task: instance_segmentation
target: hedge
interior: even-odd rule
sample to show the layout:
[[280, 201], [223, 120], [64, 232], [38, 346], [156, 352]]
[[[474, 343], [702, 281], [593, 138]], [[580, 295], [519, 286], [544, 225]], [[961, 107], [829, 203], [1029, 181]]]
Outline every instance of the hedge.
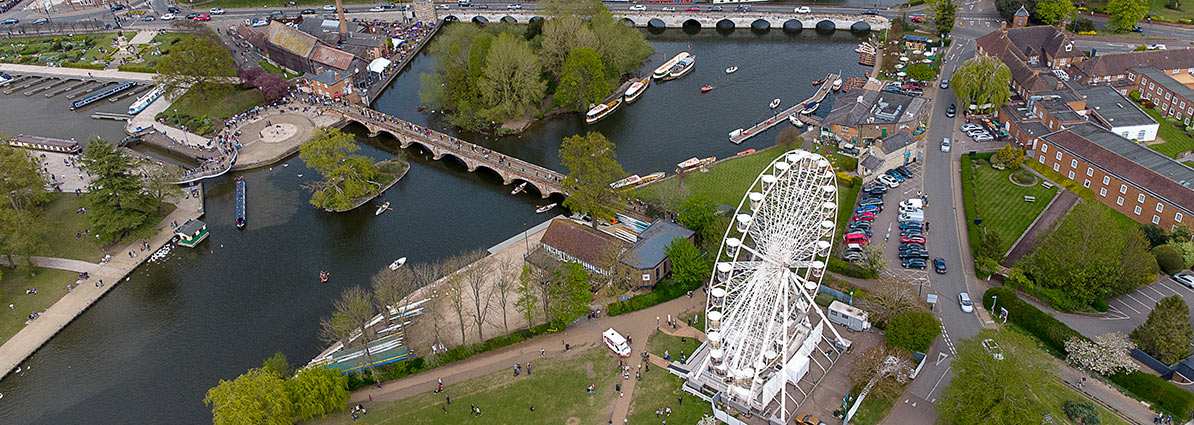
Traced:
[[878, 278], [878, 273], [874, 271], [866, 269], [836, 257], [832, 256], [828, 258], [827, 266], [829, 271], [851, 277], [862, 279], [874, 279]]
[[1029, 167], [1045, 176], [1045, 177], [1058, 183], [1062, 186], [1085, 200], [1094, 200], [1095, 196], [1091, 189], [1084, 187], [1080, 184], [1063, 176], [1058, 172], [1048, 168], [1036, 161], [1034, 161], [1030, 158], [1026, 158], [1025, 162]]
[[118, 65], [118, 70], [122, 71], [133, 72], [152, 73], [156, 73], [156, 68], [152, 67], [136, 65]]
[[[1012, 289], [1004, 286], [998, 286], [985, 291], [983, 298], [983, 306], [991, 312], [993, 299], [998, 296], [998, 307], [1008, 310], [1008, 319], [1043, 342], [1052, 354], [1063, 359], [1065, 354], [1064, 342], [1073, 337], [1088, 339], [1052, 316], [1021, 300]], [[1105, 376], [1111, 381], [1138, 399], [1151, 403], [1155, 408], [1175, 416], [1183, 422], [1189, 420], [1194, 413], [1194, 394], [1188, 392], [1169, 381], [1138, 371], [1134, 371], [1130, 373]]]
[[98, 64], [92, 64], [76, 62], [64, 62], [59, 65], [63, 67], [85, 69], [89, 69], [100, 70], [104, 69], [104, 65]]
[[623, 301], [619, 301], [609, 304], [607, 308], [607, 312], [609, 316], [615, 316], [628, 313], [650, 307], [679, 297], [686, 294], [690, 291], [700, 288], [705, 282], [696, 282], [687, 286], [678, 283], [670, 279], [661, 282], [649, 293], [637, 295]]
[[[429, 365], [422, 357], [378, 367], [377, 372], [383, 382], [402, 378], [429, 370], [458, 361], [466, 359], [474, 355], [490, 351], [534, 338], [541, 335], [553, 332], [564, 327], [556, 323], [546, 323], [532, 328], [519, 330], [509, 334], [492, 338], [481, 343], [457, 346], [438, 355], [437, 365]], [[349, 375], [348, 386], [350, 391], [377, 383], [370, 374], [362, 372]]]

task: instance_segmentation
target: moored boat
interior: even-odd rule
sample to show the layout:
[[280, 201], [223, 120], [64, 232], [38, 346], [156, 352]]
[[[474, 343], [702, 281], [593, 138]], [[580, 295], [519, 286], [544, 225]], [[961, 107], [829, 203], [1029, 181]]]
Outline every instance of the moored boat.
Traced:
[[694, 68], [695, 62], [695, 56], [690, 55], [684, 58], [679, 61], [671, 68], [671, 72], [664, 79], [665, 81], [677, 79], [684, 76]]
[[676, 172], [677, 174], [693, 170], [716, 161], [716, 157], [710, 156], [712, 157], [700, 158], [694, 157], [677, 164]]
[[823, 78], [823, 79], [813, 81], [812, 84], [814, 86], [820, 85], [824, 83], [827, 80]]
[[407, 259], [406, 257], [401, 257], [396, 260], [389, 265], [390, 270], [397, 270], [403, 265], [404, 265]]
[[701, 87], [701, 92], [704, 93], [711, 91], [714, 88], [711, 86], [706, 85], [706, 86]]
[[804, 108], [800, 112], [801, 114], [806, 115], [810, 114], [816, 111], [819, 105], [819, 102], [811, 102], [806, 104]]
[[654, 70], [653, 77], [656, 79], [663, 79], [669, 75], [673, 66], [677, 64], [681, 60], [692, 55], [686, 51], [683, 51], [678, 54], [668, 61]]
[[617, 189], [631, 185], [637, 184], [641, 181], [641, 177], [638, 175], [631, 175], [631, 176], [614, 182], [609, 185], [612, 189]]
[[833, 82], [832, 86], [832, 90], [837, 91], [842, 87], [843, 81], [840, 77]]
[[661, 179], [665, 176], [665, 172], [655, 172], [642, 177], [637, 185], [642, 185], [648, 183]]
[[246, 184], [243, 176], [236, 178], [235, 206], [236, 222], [236, 227], [239, 229], [243, 229], [246, 223], [246, 200], [245, 196], [246, 190]]
[[586, 113], [586, 123], [591, 124], [597, 122], [616, 110], [621, 104], [622, 100], [619, 98], [608, 102], [596, 105]]
[[547, 211], [553, 208], [558, 204], [556, 203], [552, 203], [545, 205], [541, 206], [536, 209], [536, 213], [542, 213]]
[[628, 88], [623, 97], [626, 103], [631, 103], [641, 96], [649, 86], [651, 79], [648, 75], [648, 77], [644, 77], [640, 80], [634, 83]]
[[379, 206], [379, 207], [375, 212], [375, 216], [381, 214], [390, 209], [390, 202], [388, 201]]
[[512, 190], [511, 195], [515, 195], [519, 193], [523, 190], [524, 190], [527, 184], [527, 182], [523, 182]]
[[773, 109], [777, 107], [778, 107], [781, 102], [781, 100], [780, 98], [776, 98], [770, 103], [769, 107]]
[[739, 69], [737, 66], [732, 66], [728, 68], [725, 70], [726, 74], [731, 74], [735, 72]]
[[326, 271], [320, 271], [319, 276], [321, 283], [325, 283], [329, 280], [330, 274]]
[[736, 156], [743, 156], [751, 154], [757, 151], [755, 150], [757, 149], [751, 148], [737, 153]]
[[789, 120], [795, 127], [800, 128], [804, 126], [804, 122], [802, 121], [798, 118], [798, 114], [793, 114], [789, 116]]
[[161, 86], [157, 86], [139, 98], [130, 106], [128, 111], [129, 115], [135, 115], [141, 112], [160, 97], [164, 93], [165, 89]]

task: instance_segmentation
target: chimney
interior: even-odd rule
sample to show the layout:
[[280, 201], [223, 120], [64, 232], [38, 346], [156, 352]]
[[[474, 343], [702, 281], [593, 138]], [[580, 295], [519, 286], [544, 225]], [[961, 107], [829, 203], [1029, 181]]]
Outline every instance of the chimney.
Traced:
[[347, 26], [347, 22], [344, 15], [344, 8], [341, 0], [335, 0], [335, 6], [337, 10], [337, 14], [339, 22], [339, 27], [341, 39], [346, 38], [348, 31]]

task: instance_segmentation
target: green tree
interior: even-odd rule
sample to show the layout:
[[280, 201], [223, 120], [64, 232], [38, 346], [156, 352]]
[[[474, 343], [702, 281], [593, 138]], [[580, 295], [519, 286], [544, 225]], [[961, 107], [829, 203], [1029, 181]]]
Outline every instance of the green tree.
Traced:
[[1181, 254], [1174, 246], [1168, 245], [1162, 245], [1153, 248], [1151, 251], [1156, 258], [1156, 261], [1161, 271], [1167, 274], [1174, 274], [1180, 271], [1184, 268], [1184, 262]]
[[163, 202], [176, 201], [184, 196], [184, 192], [179, 185], [175, 183], [179, 180], [175, 171], [165, 166], [148, 166], [144, 175], [146, 193], [154, 200], [160, 212]]
[[0, 192], [4, 197], [7, 205], [0, 205], [0, 207], [8, 207], [14, 210], [23, 211], [47, 201], [49, 197], [45, 190], [46, 182], [41, 172], [42, 167], [38, 160], [27, 150], [9, 146], [4, 142], [5, 137], [0, 133]]
[[1023, 163], [1025, 154], [1024, 149], [1009, 143], [1000, 148], [992, 158], [991, 162], [1007, 169], [1015, 169], [1020, 167]]
[[593, 298], [589, 280], [590, 276], [588, 271], [578, 262], [563, 263], [555, 272], [556, 284], [550, 286], [551, 297], [556, 300], [553, 304], [551, 311], [553, 320], [558, 323], [568, 323], [586, 313]]
[[933, 6], [934, 16], [933, 21], [937, 34], [943, 35], [951, 33], [955, 23], [958, 7], [957, 3], [952, 0], [937, 0]]
[[1155, 224], [1151, 223], [1140, 225], [1140, 228], [1150, 243], [1150, 247], [1154, 247], [1166, 244], [1170, 239], [1170, 238], [1167, 232], [1159, 226]]
[[589, 215], [595, 228], [598, 220], [606, 219], [612, 217], [610, 206], [616, 194], [609, 184], [626, 176], [616, 157], [613, 144], [601, 134], [597, 132], [590, 132], [584, 135], [576, 135], [564, 138], [560, 150], [560, 156], [563, 164], [569, 171], [564, 184], [571, 192], [564, 202], [564, 206], [573, 211]]
[[536, 295], [538, 283], [535, 275], [530, 268], [530, 266], [524, 265], [519, 278], [519, 285], [517, 288], [518, 298], [515, 305], [517, 310], [522, 314], [529, 326], [533, 324], [539, 300]]
[[140, 177], [129, 172], [132, 168], [131, 159], [127, 157], [114, 145], [100, 139], [93, 139], [88, 145], [81, 161], [85, 170], [94, 178], [91, 184], [92, 188], [85, 196], [93, 229], [102, 243], [114, 242], [130, 232], [146, 225], [151, 225], [152, 213], [158, 209], [152, 197], [145, 193], [144, 182]]
[[342, 375], [338, 369], [329, 369], [325, 367], [317, 366], [301, 370], [297, 375], [285, 382], [284, 386], [291, 400], [292, 412], [294, 419], [303, 420], [319, 417], [324, 417], [333, 412], [344, 409], [349, 397], [349, 392], [347, 386], [347, 377]]
[[712, 272], [712, 264], [697, 248], [689, 239], [673, 239], [665, 249], [665, 253], [672, 261], [672, 276], [679, 284], [687, 286], [696, 285], [709, 279]]
[[544, 97], [545, 83], [540, 79], [541, 69], [538, 57], [523, 38], [508, 33], [501, 33], [488, 50], [484, 72], [484, 76], [480, 81], [480, 87], [489, 110], [489, 116], [494, 119], [519, 118], [533, 111], [536, 103]]
[[638, 68], [647, 57], [654, 51], [643, 35], [638, 29], [626, 25], [618, 18], [614, 17], [608, 9], [603, 6], [590, 19], [589, 24], [593, 32], [601, 35], [598, 39], [598, 47], [597, 52], [601, 56], [607, 78], [615, 79]]
[[598, 45], [597, 36], [579, 17], [570, 16], [549, 19], [543, 25], [540, 53], [544, 71], [553, 76], [562, 76], [565, 62], [571, 52], [576, 49], [587, 48], [596, 51]]
[[539, 8], [544, 11], [544, 15], [554, 19], [570, 17], [587, 18], [592, 16], [603, 10], [607, 10], [605, 5], [599, 0], [544, 0], [540, 2]]
[[235, 62], [227, 49], [223, 47], [213, 34], [206, 34], [202, 36], [184, 38], [170, 47], [169, 54], [162, 56], [157, 63], [155, 80], [170, 92], [182, 89], [195, 91], [203, 100], [207, 100], [211, 94], [224, 88], [230, 79], [235, 80], [236, 72]]
[[434, 73], [420, 75], [420, 101], [433, 108], [451, 111], [447, 116], [450, 122], [454, 125], [473, 130], [479, 130], [492, 127], [493, 122], [484, 111], [488, 109], [479, 83], [484, 74], [486, 60], [488, 56], [488, 47], [495, 38], [476, 25], [449, 25], [436, 36], [436, 41], [431, 45], [430, 52], [436, 59], [434, 66]]
[[702, 235], [706, 228], [713, 225], [719, 215], [718, 207], [716, 203], [703, 196], [697, 195], [688, 197], [681, 206], [677, 221], [689, 229]]
[[46, 248], [44, 237], [50, 223], [38, 218], [38, 211], [30, 210], [15, 210], [0, 206], [0, 250], [7, 259], [9, 264], [17, 265], [14, 256], [19, 255], [24, 255], [24, 265], [33, 268], [31, 255], [43, 252]]
[[372, 339], [372, 332], [367, 326], [368, 322], [372, 320], [375, 314], [372, 294], [359, 286], [354, 286], [345, 289], [341, 294], [340, 298], [333, 303], [333, 312], [331, 316], [321, 320], [321, 336], [325, 342], [332, 343], [341, 342], [347, 345], [350, 339], [359, 332], [360, 336], [355, 339], [362, 348], [365, 354], [374, 379], [377, 379], [377, 372], [373, 365], [372, 353], [369, 344]]
[[291, 376], [291, 367], [286, 356], [280, 351], [280, 350], [270, 357], [265, 359], [262, 366], [262, 370], [263, 370], [285, 380]]
[[567, 110], [582, 112], [587, 110], [591, 105], [602, 101], [604, 97], [610, 93], [610, 87], [606, 79], [604, 66], [596, 52], [589, 48], [574, 49], [569, 53], [562, 72], [562, 77], [556, 92], [555, 101]]
[[934, 339], [941, 334], [941, 326], [937, 319], [931, 313], [920, 311], [909, 311], [895, 316], [888, 323], [886, 329], [886, 342], [889, 346], [903, 348], [913, 352], [927, 352]]
[[221, 380], [217, 386], [209, 389], [203, 401], [212, 408], [213, 420], [214, 425], [292, 425], [295, 421], [292, 411], [292, 403], [282, 378], [258, 368], [254, 368], [232, 381]]
[[1049, 408], [1041, 399], [1052, 379], [1053, 364], [1047, 355], [1028, 337], [1009, 331], [986, 328], [957, 345], [957, 353], [952, 364], [954, 375], [936, 408], [937, 413], [948, 422], [959, 425], [998, 424], [1019, 424], [1038, 423]]
[[966, 61], [956, 70], [951, 79], [951, 85], [958, 99], [960, 107], [965, 108], [972, 103], [977, 104], [980, 110], [996, 110], [1010, 98], [1009, 84], [1011, 79], [1010, 69], [997, 58], [989, 56], [980, 56]]
[[311, 140], [300, 147], [300, 157], [308, 167], [321, 174], [323, 179], [307, 186], [313, 193], [310, 202], [315, 207], [333, 210], [344, 210], [349, 208], [360, 198], [376, 194], [381, 185], [377, 180], [380, 174], [378, 167], [370, 158], [362, 155], [349, 155], [360, 149], [350, 134], [344, 133], [337, 129], [321, 128], [313, 135]]
[[1054, 25], [1071, 15], [1076, 10], [1072, 0], [1037, 0], [1036, 4], [1035, 17], [1043, 23], [1050, 25]]
[[1114, 32], [1126, 32], [1132, 30], [1136, 23], [1145, 17], [1148, 11], [1149, 4], [1143, 0], [1109, 0], [1104, 11], [1111, 16], [1107, 22], [1108, 29]]
[[[936, 73], [931, 65], [919, 63], [910, 66], [906, 68], [907, 75], [911, 78], [920, 81], [930, 81], [935, 77]], [[943, 0], [948, 1], [950, 0]]]
[[1132, 331], [1130, 335], [1131, 340], [1136, 343], [1138, 348], [1166, 364], [1173, 364], [1190, 355], [1191, 351], [1191, 341], [1194, 335], [1190, 321], [1188, 307], [1182, 296], [1174, 295], [1162, 299], [1152, 310], [1145, 322]]

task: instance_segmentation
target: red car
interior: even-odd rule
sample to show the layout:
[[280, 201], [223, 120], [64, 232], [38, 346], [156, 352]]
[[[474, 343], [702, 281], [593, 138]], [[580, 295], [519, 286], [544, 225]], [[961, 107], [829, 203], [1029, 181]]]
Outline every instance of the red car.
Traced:
[[207, 14], [203, 14], [194, 18], [194, 21], [209, 21], [211, 20], [211, 16]]
[[914, 234], [906, 235], [901, 236], [901, 243], [915, 243], [924, 244], [925, 240], [922, 235]]
[[875, 213], [867, 211], [869, 212], [864, 212], [857, 214], [853, 217], [853, 221], [873, 221], [875, 218]]
[[688, 6], [686, 9], [686, 11], [700, 11], [700, 8], [697, 6]]

